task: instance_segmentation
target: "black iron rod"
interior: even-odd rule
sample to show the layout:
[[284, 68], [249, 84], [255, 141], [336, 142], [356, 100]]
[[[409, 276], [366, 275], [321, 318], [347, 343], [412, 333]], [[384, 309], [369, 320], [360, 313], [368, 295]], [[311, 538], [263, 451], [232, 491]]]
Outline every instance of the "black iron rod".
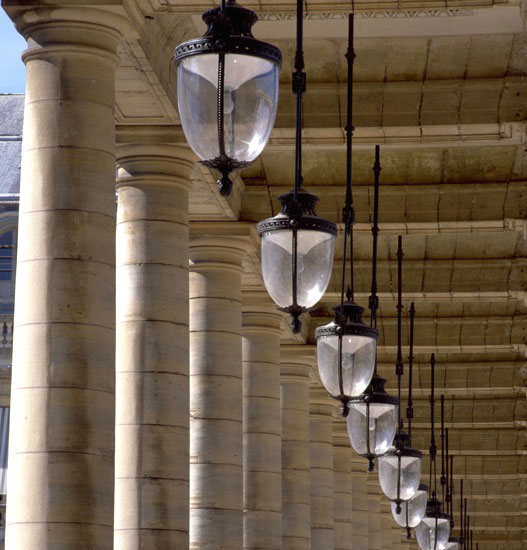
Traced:
[[346, 132], [346, 165], [347, 169], [346, 176], [346, 203], [343, 217], [347, 231], [349, 235], [350, 257], [350, 277], [349, 294], [348, 299], [354, 300], [354, 281], [353, 258], [354, 249], [353, 234], [353, 227], [355, 220], [353, 205], [352, 182], [352, 138], [354, 130], [352, 117], [353, 113], [353, 71], [355, 55], [354, 48], [354, 14], [350, 13], [348, 19], [349, 26], [348, 31], [348, 49], [346, 54], [348, 65], [347, 113]]
[[[435, 406], [434, 393], [435, 389], [434, 385], [435, 379], [435, 354], [432, 352], [430, 361], [431, 369], [431, 390], [430, 399], [431, 413], [430, 417], [431, 421], [431, 432], [430, 455], [430, 490], [433, 491], [432, 495], [435, 499], [436, 493], [435, 465], [436, 459], [436, 452], [437, 452], [435, 440], [434, 417], [434, 410]], [[432, 490], [432, 462], [434, 466], [434, 489]]]
[[414, 329], [415, 309], [414, 302], [412, 302], [410, 308], [410, 330], [409, 355], [408, 361], [409, 369], [409, 375], [407, 411], [406, 412], [408, 423], [408, 434], [410, 441], [412, 435], [411, 426], [413, 415], [413, 401], [412, 396], [413, 374], [413, 351]]
[[[450, 488], [449, 490], [450, 502], [451, 528], [454, 529], [454, 512], [453, 508], [454, 498], [454, 485], [453, 481], [454, 471], [453, 469], [454, 457], [452, 454], [450, 457], [450, 467], [449, 471], [450, 475]], [[448, 442], [448, 431], [447, 433], [447, 444]]]
[[460, 482], [460, 534], [461, 540], [463, 543], [464, 530], [464, 526], [463, 505], [463, 479], [461, 479]]
[[468, 538], [467, 529], [467, 498], [464, 498], [464, 525], [463, 529], [464, 537], [464, 549], [466, 549], [467, 543], [467, 536]]
[[374, 195], [373, 216], [372, 235], [373, 239], [372, 262], [372, 275], [371, 292], [369, 300], [369, 306], [371, 314], [370, 319], [370, 326], [376, 328], [377, 322], [378, 299], [377, 292], [377, 262], [378, 240], [379, 228], [378, 224], [379, 200], [379, 184], [381, 168], [380, 161], [380, 145], [375, 145], [375, 160], [373, 169], [374, 175]]
[[440, 407], [441, 415], [441, 433], [440, 437], [441, 441], [441, 473], [440, 480], [442, 495], [442, 500], [444, 504], [445, 500], [445, 486], [446, 482], [445, 475], [445, 445], [444, 422], [444, 404], [445, 398], [443, 394], [440, 397], [440, 401], [441, 409]]
[[297, 36], [295, 60], [295, 71], [293, 74], [293, 91], [296, 95], [296, 130], [295, 153], [295, 169], [294, 198], [297, 199], [298, 191], [302, 186], [302, 124], [303, 106], [302, 99], [306, 89], [306, 76], [304, 70], [305, 65], [303, 51], [303, 0], [297, 0], [297, 26], [296, 28]]
[[399, 401], [398, 414], [398, 428], [399, 434], [402, 429], [401, 402], [401, 378], [403, 374], [402, 345], [402, 312], [403, 308], [402, 301], [402, 262], [403, 258], [402, 237], [403, 236], [399, 235], [397, 252], [398, 270], [397, 293], [398, 297], [397, 306], [397, 347], [396, 370], [396, 374], [398, 382], [398, 397]]

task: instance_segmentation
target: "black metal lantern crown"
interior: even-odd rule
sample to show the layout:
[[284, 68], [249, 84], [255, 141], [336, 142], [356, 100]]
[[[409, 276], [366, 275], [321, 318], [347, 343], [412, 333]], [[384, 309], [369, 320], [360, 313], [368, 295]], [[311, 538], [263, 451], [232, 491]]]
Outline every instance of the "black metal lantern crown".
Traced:
[[175, 50], [174, 61], [178, 69], [178, 108], [183, 129], [188, 142], [203, 164], [220, 172], [222, 176], [218, 183], [221, 195], [229, 195], [233, 186], [228, 174], [249, 164], [262, 152], [274, 123], [278, 100], [278, 74], [282, 59], [280, 49], [270, 44], [257, 40], [252, 33], [252, 27], [259, 18], [254, 12], [239, 5], [234, 0], [222, 1], [222, 5], [207, 11], [202, 17], [207, 26], [204, 36], [180, 44]]

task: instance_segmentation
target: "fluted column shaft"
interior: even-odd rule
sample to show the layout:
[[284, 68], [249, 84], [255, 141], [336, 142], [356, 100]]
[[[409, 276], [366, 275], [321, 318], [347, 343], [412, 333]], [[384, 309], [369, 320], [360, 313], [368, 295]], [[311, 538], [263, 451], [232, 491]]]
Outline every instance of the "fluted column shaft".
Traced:
[[311, 504], [310, 489], [309, 410], [309, 373], [312, 365], [308, 362], [289, 357], [282, 346], [281, 351], [281, 402], [282, 424], [282, 550], [311, 550]]
[[117, 282], [116, 419], [115, 550], [188, 548], [189, 375], [188, 343], [188, 204], [192, 158], [189, 150], [176, 146], [152, 144], [118, 146]]
[[369, 545], [369, 550], [382, 550], [381, 522], [379, 484], [376, 470], [368, 475], [368, 492], [367, 496], [368, 504]]
[[[352, 550], [352, 491], [351, 458], [352, 451], [347, 435], [337, 435], [335, 434], [333, 438], [334, 490], [334, 546], [335, 550]], [[344, 422], [339, 419], [337, 428], [341, 428]]]
[[352, 489], [351, 496], [352, 518], [351, 532], [352, 550], [369, 550], [369, 544], [368, 502], [367, 487], [367, 481], [368, 477], [366, 460], [353, 452], [351, 458], [351, 479]]
[[244, 493], [243, 503], [244, 517], [243, 546], [245, 550], [282, 550], [281, 537], [281, 422], [280, 399], [280, 325], [282, 317], [274, 307], [244, 305], [242, 318], [243, 390], [243, 459]]
[[112, 548], [113, 529], [115, 290], [115, 153], [114, 118], [116, 50], [127, 21], [115, 14], [96, 9], [64, 7], [18, 8], [12, 3], [8, 10], [30, 46], [23, 56], [27, 70], [20, 200], [11, 411], [6, 547], [12, 550], [33, 549], [103, 550]]
[[310, 393], [310, 469], [311, 491], [311, 528], [312, 550], [329, 550], [334, 548], [334, 537], [333, 502], [334, 498], [332, 429], [334, 404], [327, 402], [331, 399], [325, 394], [324, 398], [319, 397], [320, 392], [318, 388]]
[[248, 239], [228, 236], [206, 236], [191, 238], [190, 255], [190, 430], [190, 550], [241, 550], [243, 546], [243, 468], [242, 388], [241, 289], [242, 260], [249, 247]]

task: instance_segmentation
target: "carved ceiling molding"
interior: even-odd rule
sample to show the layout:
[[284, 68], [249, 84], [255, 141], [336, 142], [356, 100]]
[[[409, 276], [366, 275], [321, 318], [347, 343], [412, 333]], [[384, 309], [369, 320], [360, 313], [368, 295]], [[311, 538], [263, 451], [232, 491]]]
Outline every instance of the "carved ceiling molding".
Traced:
[[[475, 14], [475, 11], [471, 9], [450, 9], [445, 8], [441, 9], [419, 9], [397, 10], [373, 10], [357, 12], [356, 19], [395, 19], [400, 18], [404, 19], [411, 18], [442, 17], [450, 17], [471, 16]], [[348, 18], [348, 14], [343, 12], [339, 13], [324, 13], [317, 12], [313, 13], [308, 13], [304, 16], [306, 20], [339, 20]], [[295, 15], [291, 13], [258, 13], [260, 21], [287, 21], [295, 19]]]

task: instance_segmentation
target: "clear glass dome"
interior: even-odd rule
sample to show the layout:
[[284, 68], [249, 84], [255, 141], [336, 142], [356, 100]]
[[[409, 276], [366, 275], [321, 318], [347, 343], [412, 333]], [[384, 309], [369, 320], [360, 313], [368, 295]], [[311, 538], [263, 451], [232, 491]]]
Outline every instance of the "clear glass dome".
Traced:
[[[416, 493], [420, 484], [421, 474], [421, 458], [414, 456], [396, 456], [394, 448], [386, 453], [386, 454], [379, 458], [378, 469], [379, 467], [379, 479], [381, 488], [386, 496], [391, 500], [398, 500], [406, 501], [413, 497]], [[398, 493], [398, 480], [400, 476], [400, 481], [399, 496]]]
[[[299, 306], [307, 308], [313, 307], [323, 296], [329, 284], [332, 272], [335, 236], [326, 232], [310, 230], [297, 230], [297, 302]], [[266, 231], [262, 235], [262, 272], [265, 286], [272, 299], [280, 307], [287, 307], [293, 304], [292, 287], [293, 230], [289, 230]]]
[[416, 536], [419, 547], [422, 550], [446, 550], [446, 546], [450, 535], [450, 524], [449, 519], [440, 517], [438, 518], [425, 516], [416, 529]]
[[395, 502], [391, 503], [392, 514], [397, 524], [404, 528], [416, 528], [422, 520], [426, 512], [426, 507], [428, 495], [427, 490], [420, 487], [419, 488], [414, 496], [407, 501], [402, 503], [401, 507], [402, 509], [400, 514], [397, 514], [396, 510], [397, 506]]
[[[350, 410], [347, 420], [347, 426], [351, 444], [355, 451], [361, 455], [368, 455], [368, 439], [369, 441], [369, 451], [371, 455], [379, 456], [387, 452], [392, 444], [396, 429], [396, 421], [398, 409], [397, 405], [382, 403], [371, 403], [368, 405], [363, 402], [358, 402], [354, 403], [350, 403]], [[367, 409], [369, 405], [369, 420]]]
[[[240, 161], [251, 162], [261, 153], [266, 144], [274, 124], [278, 102], [279, 66], [274, 62], [255, 56], [225, 53], [224, 102], [224, 139], [226, 156]], [[177, 66], [177, 89], [179, 114], [185, 136], [192, 150], [203, 160], [212, 160], [220, 154], [218, 137], [217, 116], [218, 72], [219, 53], [193, 55], [182, 59]]]
[[445, 550], [459, 550], [460, 548], [460, 546], [458, 542], [456, 541], [448, 541], [445, 547]]
[[[349, 396], [357, 396], [363, 393], [370, 383], [374, 372], [376, 352], [376, 339], [368, 336], [348, 335], [342, 335], [342, 376], [344, 395]], [[340, 337], [335, 335], [317, 337], [317, 347], [318, 369], [322, 383], [329, 393], [334, 396], [340, 395], [339, 378], [339, 365], [338, 342]], [[336, 327], [335, 322], [331, 322], [327, 327]]]

